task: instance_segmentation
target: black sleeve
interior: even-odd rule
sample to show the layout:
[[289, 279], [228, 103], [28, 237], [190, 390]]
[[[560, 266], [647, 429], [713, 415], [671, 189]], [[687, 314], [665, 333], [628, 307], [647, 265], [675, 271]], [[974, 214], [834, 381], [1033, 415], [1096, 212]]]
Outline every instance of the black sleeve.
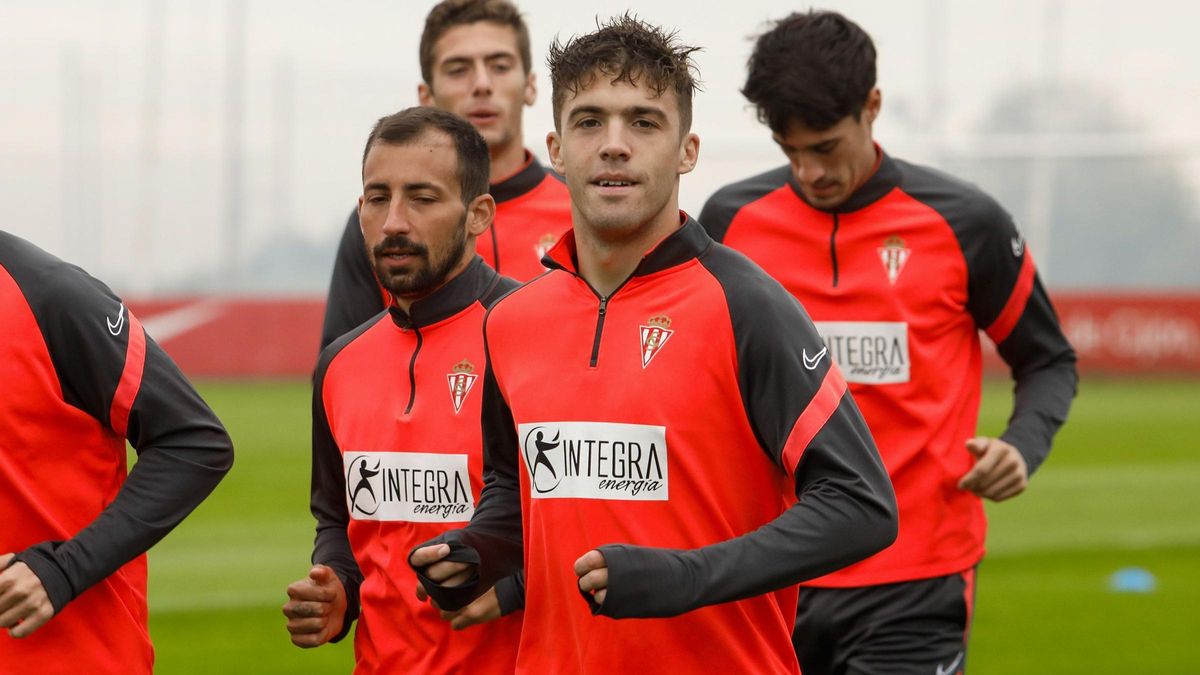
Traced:
[[326, 304], [320, 345], [322, 350], [338, 338], [371, 318], [385, 308], [382, 292], [367, 255], [357, 211], [353, 211], [347, 221], [336, 256]]
[[1001, 438], [1018, 449], [1026, 461], [1031, 475], [1049, 454], [1054, 435], [1065, 421], [1077, 388], [1076, 355], [1063, 333], [1050, 300], [1038, 276], [1028, 247], [1010, 217], [999, 205], [984, 195], [975, 195], [975, 200], [964, 203], [961, 214], [951, 212], [968, 267], [968, 308], [978, 325], [997, 344], [998, 352], [1009, 366], [1014, 380], [1014, 406], [1008, 425]]
[[1049, 454], [1054, 436], [1065, 421], [1077, 389], [1076, 355], [1062, 331], [1054, 311], [1040, 281], [1035, 279], [1035, 289], [1012, 333], [998, 344], [999, 353], [1009, 366], [1014, 380], [1014, 400], [1013, 411], [1001, 439], [1017, 448], [1026, 461], [1030, 475], [1039, 468]]
[[524, 609], [525, 601], [525, 574], [523, 568], [516, 573], [498, 581], [495, 586], [501, 615], [504, 616], [516, 611]]
[[348, 537], [349, 514], [347, 508], [345, 478], [341, 451], [331, 433], [323, 399], [324, 378], [333, 357], [361, 331], [354, 331], [353, 335], [345, 335], [323, 351], [314, 376], [312, 402], [312, 461], [310, 509], [317, 522], [312, 562], [329, 566], [338, 577], [346, 593], [347, 607], [342, 629], [331, 641], [338, 642], [347, 635], [360, 610], [359, 592], [363, 577], [352, 552]]
[[615, 618], [669, 617], [709, 605], [751, 597], [831, 572], [876, 553], [892, 543], [897, 535], [897, 511], [892, 487], [867, 427], [810, 319], [792, 296], [742, 256], [722, 247], [715, 247], [702, 261], [724, 287], [735, 334], [741, 401], [761, 447], [784, 471], [793, 472], [797, 502], [775, 519], [749, 534], [697, 549], [677, 550], [616, 544], [600, 547], [608, 565], [609, 585], [605, 603], [593, 611]]
[[[465, 528], [451, 531], [417, 547], [446, 542], [451, 548], [450, 560], [476, 564], [476, 573], [466, 584], [450, 588], [437, 585], [424, 575], [424, 568], [415, 568], [419, 579], [441, 608], [453, 611], [466, 605], [504, 578], [521, 572], [523, 564], [523, 542], [518, 464], [518, 440], [511, 411], [493, 375], [490, 354], [484, 376], [481, 421], [483, 440], [483, 471], [484, 485], [479, 502], [471, 520]], [[513, 589], [505, 589], [507, 602], [513, 603]], [[523, 594], [523, 576], [519, 584]]]
[[717, 242], [723, 241], [733, 220], [744, 206], [760, 199], [771, 192], [787, 184], [792, 172], [789, 166], [785, 165], [721, 188], [706, 201], [700, 213], [698, 220], [710, 237]]
[[66, 400], [126, 437], [139, 456], [115, 498], [92, 523], [66, 542], [43, 542], [23, 551], [16, 557], [29, 565], [44, 585], [56, 612], [78, 595], [154, 545], [189, 514], [211, 492], [233, 464], [233, 445], [219, 420], [163, 350], [146, 334], [137, 320], [108, 288], [77, 268], [63, 264], [44, 283], [28, 291]]

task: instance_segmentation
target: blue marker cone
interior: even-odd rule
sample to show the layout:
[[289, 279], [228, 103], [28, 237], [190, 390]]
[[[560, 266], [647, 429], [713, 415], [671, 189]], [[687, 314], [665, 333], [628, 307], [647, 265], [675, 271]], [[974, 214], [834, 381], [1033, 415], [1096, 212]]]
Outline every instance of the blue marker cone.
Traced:
[[1129, 567], [1117, 570], [1109, 577], [1108, 586], [1110, 591], [1116, 593], [1131, 593], [1146, 594], [1155, 592], [1157, 588], [1157, 579], [1152, 573], [1145, 569], [1137, 567]]

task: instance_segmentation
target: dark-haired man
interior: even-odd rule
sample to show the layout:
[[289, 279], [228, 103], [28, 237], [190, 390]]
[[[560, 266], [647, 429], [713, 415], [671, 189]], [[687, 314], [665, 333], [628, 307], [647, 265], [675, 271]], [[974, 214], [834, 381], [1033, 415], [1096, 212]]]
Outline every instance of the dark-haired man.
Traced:
[[[815, 320], [830, 356], [839, 364], [872, 431], [897, 492], [901, 531], [895, 544], [867, 561], [803, 584], [794, 642], [804, 673], [951, 673], [963, 670], [973, 602], [975, 568], [983, 554], [985, 519], [980, 497], [1001, 501], [1020, 493], [1049, 450], [1053, 436], [1066, 417], [1076, 387], [1075, 356], [1062, 333], [1022, 235], [998, 204], [974, 187], [939, 172], [891, 158], [874, 143], [871, 128], [881, 108], [872, 41], [860, 27], [835, 12], [813, 12], [788, 16], [757, 40], [744, 90], [790, 164], [721, 189], [706, 204], [700, 220], [713, 237], [748, 255], [802, 301]], [[1011, 368], [1016, 385], [1013, 415], [1001, 438], [976, 437], [981, 355], [978, 331], [985, 330]]]
[[[428, 12], [419, 50], [423, 81], [418, 88], [419, 104], [444, 109], [472, 122], [488, 144], [491, 164], [490, 191], [497, 204], [495, 224], [476, 243], [478, 253], [500, 273], [523, 282], [544, 271], [540, 258], [570, 225], [569, 197], [565, 187], [523, 146], [523, 108], [534, 103], [537, 91], [532, 67], [528, 29], [516, 7], [506, 0], [444, 0]], [[321, 344], [322, 348], [385, 308], [390, 302], [387, 289], [380, 286], [363, 252], [363, 240], [356, 210], [347, 222], [337, 256], [327, 302]]]
[[696, 164], [700, 140], [691, 132], [692, 53], [671, 35], [627, 16], [551, 49], [555, 131], [548, 136], [549, 155], [571, 191], [574, 228], [548, 255], [551, 270], [496, 303], [485, 326], [489, 368], [483, 380], [486, 489], [470, 525], [412, 553], [425, 591], [450, 610], [525, 563], [527, 611], [516, 671], [525, 673], [696, 672], [798, 673], [790, 636], [797, 581], [832, 571], [880, 549], [894, 537], [894, 497], [868, 433], [836, 367], [816, 353], [820, 338], [797, 302], [743, 256], [712, 242], [699, 225], [678, 210], [679, 177]]
[[[482, 485], [479, 383], [485, 364], [481, 325], [488, 306], [517, 283], [499, 275], [475, 253], [475, 239], [486, 232], [494, 217], [494, 200], [488, 193], [488, 146], [470, 123], [447, 112], [428, 107], [409, 109], [380, 120], [367, 141], [363, 162], [363, 190], [358, 210], [375, 275], [394, 300], [389, 309], [334, 342], [321, 356], [314, 379], [312, 511], [318, 522], [310, 576], [289, 586], [284, 612], [294, 644], [310, 648], [345, 636], [356, 617], [356, 673], [512, 673], [521, 618], [512, 615], [456, 636], [433, 608], [418, 601], [405, 555], [415, 545], [469, 520]], [[486, 604], [490, 619], [498, 612], [494, 598]]]
[[[0, 629], [0, 672], [9, 673], [120, 675], [152, 673], [154, 654], [148, 629], [146, 551], [186, 517], [215, 487], [233, 464], [233, 446], [220, 422], [168, 356], [147, 334], [135, 315], [104, 284], [79, 269], [6, 232], [0, 230], [0, 314], [5, 320], [0, 336]], [[134, 467], [127, 471], [126, 441], [139, 455]]]

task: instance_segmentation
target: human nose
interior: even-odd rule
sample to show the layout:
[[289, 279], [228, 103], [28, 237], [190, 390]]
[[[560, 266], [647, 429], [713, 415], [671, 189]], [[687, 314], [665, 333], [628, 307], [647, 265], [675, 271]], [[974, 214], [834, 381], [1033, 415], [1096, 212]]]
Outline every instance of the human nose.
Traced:
[[485, 64], [480, 64], [475, 70], [475, 75], [473, 83], [473, 94], [478, 95], [490, 95], [492, 91], [491, 76], [488, 69]]
[[619, 125], [609, 125], [604, 134], [603, 141], [600, 151], [601, 158], [605, 160], [620, 159], [628, 159], [630, 155], [630, 147], [624, 129]]
[[800, 156], [791, 159], [792, 170], [797, 182], [801, 184], [811, 184], [816, 182], [823, 178], [826, 172], [823, 164], [814, 158], [798, 157]]
[[409, 232], [411, 229], [411, 224], [406, 214], [402, 201], [397, 200], [389, 206], [387, 215], [383, 224], [382, 231], [385, 235], [402, 234]]

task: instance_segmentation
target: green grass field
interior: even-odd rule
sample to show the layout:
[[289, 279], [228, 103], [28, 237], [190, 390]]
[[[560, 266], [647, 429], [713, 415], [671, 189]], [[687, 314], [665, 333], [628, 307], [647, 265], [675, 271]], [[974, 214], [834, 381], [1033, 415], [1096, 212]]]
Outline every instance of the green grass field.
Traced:
[[[1009, 503], [990, 506], [992, 527], [987, 558], [981, 567], [970, 662], [973, 673], [1196, 673], [1196, 634], [1200, 624], [1200, 455], [1193, 444], [1200, 435], [1200, 383], [1193, 381], [1132, 381], [1086, 380], [1054, 451], [1026, 494]], [[307, 573], [313, 526], [307, 510], [309, 451], [309, 396], [307, 383], [201, 383], [202, 392], [225, 422], [238, 447], [235, 468], [211, 498], [151, 553], [151, 622], [159, 673], [346, 673], [353, 667], [349, 643], [304, 651], [290, 646], [280, 611], [287, 583]], [[1112, 572], [1129, 567], [1145, 568], [1157, 577], [1157, 591], [1147, 594], [1114, 594], [1107, 586]], [[1009, 407], [1007, 384], [988, 384], [980, 432], [998, 433]]]

